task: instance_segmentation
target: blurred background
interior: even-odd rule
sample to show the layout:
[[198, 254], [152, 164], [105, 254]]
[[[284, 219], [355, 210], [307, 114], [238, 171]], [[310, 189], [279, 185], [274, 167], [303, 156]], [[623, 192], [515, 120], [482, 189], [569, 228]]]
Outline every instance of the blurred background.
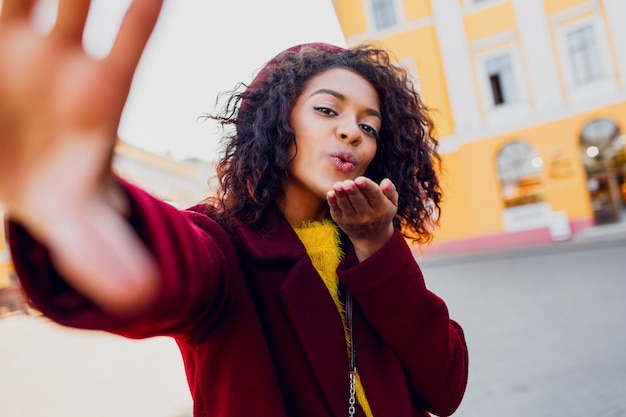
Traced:
[[[114, 164], [117, 173], [178, 207], [189, 206], [212, 192], [214, 166], [218, 152], [215, 126], [198, 123], [197, 117], [212, 110], [215, 94], [232, 88], [237, 81], [249, 81], [260, 66], [279, 51], [298, 42], [321, 41], [347, 46], [367, 41], [379, 42], [407, 69], [435, 118], [442, 158], [443, 212], [433, 244], [414, 249], [430, 287], [448, 302], [452, 316], [466, 328], [470, 352], [470, 382], [465, 400], [455, 416], [626, 416], [626, 340], [622, 320], [626, 315], [626, 62], [626, 1], [617, 0], [299, 0], [271, 3], [236, 0], [214, 12], [200, 0], [169, 1], [140, 66], [124, 116]], [[4, 238], [0, 242], [0, 415], [14, 417], [63, 415], [188, 417], [190, 401], [175, 344], [166, 338], [136, 341], [60, 328], [41, 317], [23, 299]], [[87, 40], [96, 55], [105, 53], [107, 35], [94, 29]], [[119, 19], [128, 1], [108, 2], [109, 19]], [[225, 34], [241, 40], [241, 44], [214, 45]], [[182, 118], [178, 116], [184, 102], [195, 103]], [[220, 68], [236, 68], [229, 75], [219, 76]], [[105, 26], [94, 12], [93, 26]], [[119, 2], [120, 14], [109, 10]]]
[[348, 45], [374, 39], [394, 53], [398, 61], [409, 69], [427, 104], [433, 111], [443, 159], [444, 202], [438, 239], [426, 252], [472, 251], [540, 244], [572, 239], [590, 228], [626, 222], [626, 136], [624, 132], [626, 125], [626, 3], [618, 0], [591, 1], [573, 0], [444, 0], [430, 1], [404, 0], [335, 0], [334, 6]]

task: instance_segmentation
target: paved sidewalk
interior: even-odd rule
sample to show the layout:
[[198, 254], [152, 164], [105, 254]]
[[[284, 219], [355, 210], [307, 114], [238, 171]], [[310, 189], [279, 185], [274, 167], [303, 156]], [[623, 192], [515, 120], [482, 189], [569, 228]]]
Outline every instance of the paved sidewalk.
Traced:
[[470, 256], [424, 261], [422, 267], [428, 287], [446, 300], [452, 317], [459, 321], [465, 330], [470, 354], [470, 378], [465, 398], [454, 417], [626, 417], [626, 333], [623, 329], [626, 313], [626, 237], [597, 235], [574, 242]]
[[100, 332], [85, 331], [63, 328], [42, 317], [17, 314], [0, 319], [0, 417], [191, 417], [191, 402], [178, 349], [170, 338], [158, 338], [136, 341]]
[[626, 238], [626, 222], [622, 222], [620, 223], [610, 224], [592, 227], [584, 230], [574, 237], [573, 242], [596, 242], [609, 240]]
[[569, 250], [576, 247], [590, 247], [606, 245], [610, 245], [616, 242], [626, 241], [626, 222], [591, 227], [580, 232], [568, 240], [556, 242], [551, 242], [539, 244], [508, 247], [501, 249], [481, 249], [473, 251], [452, 251], [440, 253], [430, 253], [420, 254], [419, 250], [415, 249], [414, 253], [420, 264], [435, 264], [451, 262], [462, 262], [466, 260], [472, 260], [488, 258], [492, 259], [504, 256], [523, 256], [535, 253], [551, 252], [558, 251]]

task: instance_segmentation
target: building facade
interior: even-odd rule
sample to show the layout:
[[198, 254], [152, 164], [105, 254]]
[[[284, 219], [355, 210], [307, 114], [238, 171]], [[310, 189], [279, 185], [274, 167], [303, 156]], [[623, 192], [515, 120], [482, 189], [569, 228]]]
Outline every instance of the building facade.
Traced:
[[435, 243], [427, 250], [442, 251], [497, 248], [569, 239], [587, 228], [626, 221], [626, 2], [619, 0], [333, 0], [335, 10], [348, 45], [374, 40], [394, 54], [398, 62], [409, 70], [426, 103], [433, 111], [443, 160], [442, 179], [444, 190], [443, 214]]
[[207, 197], [214, 194], [216, 189], [215, 170], [215, 164], [196, 159], [175, 160], [167, 156], [161, 156], [132, 146], [123, 142], [118, 142], [115, 151], [115, 157], [113, 163], [113, 169], [116, 174], [128, 181], [139, 186], [154, 196], [179, 208], [187, 208], [200, 202]]
[[[174, 160], [166, 156], [159, 156], [120, 141], [116, 144], [113, 168], [115, 173], [126, 180], [143, 188], [154, 196], [180, 208], [188, 207], [200, 202], [215, 191], [215, 183], [212, 179], [215, 173], [215, 168], [214, 164], [195, 159], [189, 159], [181, 161]], [[13, 268], [4, 230], [4, 215], [0, 206], [0, 317], [4, 314], [16, 311], [25, 310], [25, 306], [17, 277]]]

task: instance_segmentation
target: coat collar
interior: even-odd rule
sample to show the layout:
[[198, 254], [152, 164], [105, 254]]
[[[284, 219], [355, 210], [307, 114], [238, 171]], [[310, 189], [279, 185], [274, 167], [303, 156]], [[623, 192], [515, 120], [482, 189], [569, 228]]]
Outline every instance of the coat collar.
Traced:
[[263, 234], [245, 226], [239, 228], [240, 239], [251, 257], [260, 262], [293, 261], [293, 266], [280, 285], [280, 299], [286, 313], [299, 339], [317, 378], [325, 398], [334, 415], [344, 415], [346, 412], [349, 382], [349, 365], [344, 328], [338, 311], [324, 283], [312, 264], [303, 245], [291, 226], [279, 212], [272, 212], [268, 218], [269, 228]]
[[306, 256], [306, 250], [293, 229], [281, 213], [276, 210], [269, 210], [267, 217], [267, 225], [262, 232], [260, 232], [247, 225], [239, 226], [239, 232], [242, 242], [251, 256], [255, 259], [266, 262], [270, 261], [287, 260], [291, 260], [295, 261]]

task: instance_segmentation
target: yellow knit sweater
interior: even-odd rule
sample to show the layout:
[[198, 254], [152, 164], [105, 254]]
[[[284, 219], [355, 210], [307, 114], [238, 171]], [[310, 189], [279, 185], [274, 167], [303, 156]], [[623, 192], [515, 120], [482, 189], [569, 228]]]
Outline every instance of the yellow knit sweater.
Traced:
[[[336, 271], [338, 266], [344, 255], [340, 248], [339, 229], [329, 220], [325, 220], [321, 222], [314, 221], [308, 222], [293, 228], [304, 245], [313, 265], [319, 274], [327, 288], [337, 308], [346, 329], [346, 334], [347, 346], [349, 350], [349, 340], [345, 323], [345, 308], [339, 297], [339, 283]], [[371, 410], [358, 374], [357, 372], [356, 379], [356, 396], [367, 417], [373, 417]]]

